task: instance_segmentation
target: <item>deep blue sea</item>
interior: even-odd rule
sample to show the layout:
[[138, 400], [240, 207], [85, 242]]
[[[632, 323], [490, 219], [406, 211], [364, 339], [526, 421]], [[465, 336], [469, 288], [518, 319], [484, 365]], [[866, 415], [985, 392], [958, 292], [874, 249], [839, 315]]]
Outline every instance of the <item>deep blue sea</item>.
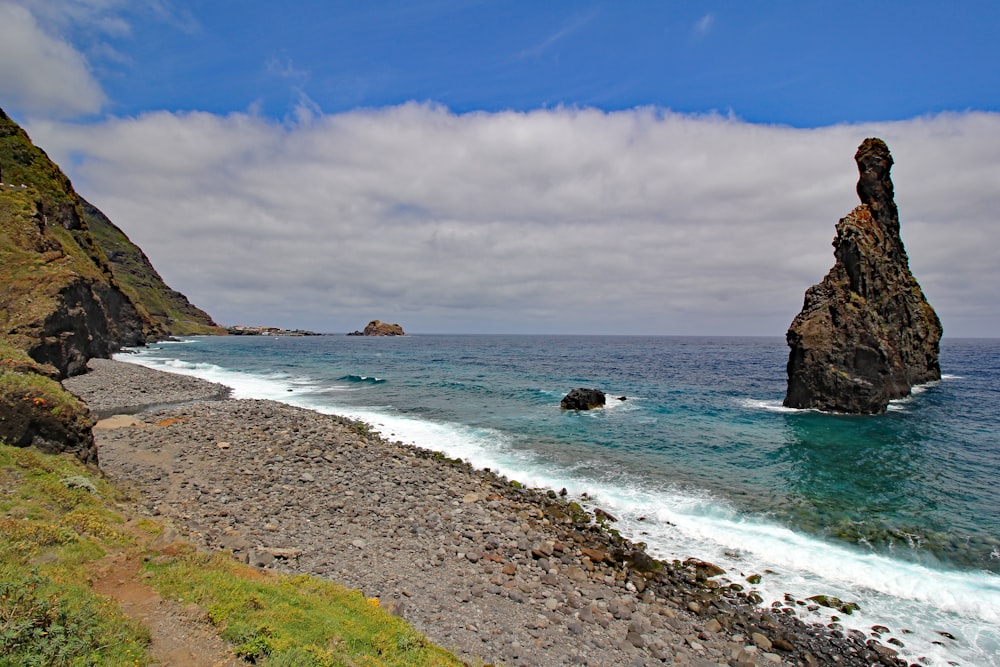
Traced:
[[[944, 339], [940, 355], [945, 379], [918, 389], [881, 416], [842, 416], [782, 408], [787, 348], [782, 338], [429, 335], [383, 338], [334, 335], [317, 337], [193, 337], [177, 343], [160, 343], [116, 358], [228, 384], [236, 397], [267, 398], [366, 420], [387, 437], [448, 453], [526, 484], [587, 495], [620, 520], [617, 528], [663, 558], [703, 557], [727, 569], [728, 577], [758, 591], [766, 602], [824, 594], [860, 604], [861, 610], [839, 622], [870, 633], [872, 624], [886, 625], [911, 661], [923, 657], [928, 665], [1000, 666], [1000, 340]], [[596, 387], [609, 394], [607, 408], [583, 413], [560, 411], [559, 400], [573, 387]], [[805, 618], [830, 622], [828, 610], [805, 612]], [[764, 575], [756, 587], [745, 581], [752, 574]]]

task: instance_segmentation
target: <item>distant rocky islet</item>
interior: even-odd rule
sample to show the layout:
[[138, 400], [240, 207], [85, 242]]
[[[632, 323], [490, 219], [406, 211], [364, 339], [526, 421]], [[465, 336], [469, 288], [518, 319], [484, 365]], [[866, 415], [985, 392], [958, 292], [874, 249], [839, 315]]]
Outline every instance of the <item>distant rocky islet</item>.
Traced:
[[377, 319], [369, 322], [363, 330], [356, 330], [347, 334], [349, 336], [404, 336], [405, 334], [402, 327], [398, 324], [381, 322]]

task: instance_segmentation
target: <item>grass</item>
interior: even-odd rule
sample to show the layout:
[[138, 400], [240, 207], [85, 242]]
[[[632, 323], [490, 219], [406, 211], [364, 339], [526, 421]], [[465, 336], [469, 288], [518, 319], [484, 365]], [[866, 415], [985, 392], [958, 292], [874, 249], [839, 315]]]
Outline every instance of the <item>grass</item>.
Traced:
[[[93, 592], [87, 585], [87, 565], [105, 554], [109, 548], [119, 548], [131, 541], [121, 528], [122, 518], [107, 507], [115, 496], [114, 490], [97, 475], [70, 458], [45, 455], [35, 451], [0, 445], [0, 666], [58, 665], [75, 666], [128, 665], [138, 666], [150, 663], [146, 649], [149, 633], [123, 615], [117, 605]], [[89, 480], [98, 493], [60, 481], [77, 475]]]
[[388, 614], [379, 607], [377, 599], [366, 599], [359, 591], [352, 591], [334, 583], [303, 575], [262, 577], [260, 572], [220, 554], [210, 555], [190, 554], [184, 557], [146, 566], [154, 583], [164, 594], [187, 603], [192, 601], [207, 609], [210, 619], [222, 629], [222, 636], [233, 644], [238, 655], [249, 661], [270, 665], [288, 665], [326, 667], [337, 665], [433, 666], [462, 665], [455, 657], [434, 646], [400, 619]]
[[93, 422], [86, 406], [54, 379], [58, 374], [55, 368], [35, 362], [10, 338], [0, 334], [0, 441], [21, 445], [34, 443], [41, 449], [59, 447], [59, 442], [86, 460], [94, 456], [90, 431]]
[[221, 553], [201, 554], [192, 547], [166, 553], [149, 552], [148, 544], [164, 528], [150, 519], [126, 523], [122, 512], [132, 498], [106, 481], [99, 472], [66, 455], [56, 456], [0, 444], [0, 667], [36, 665], [97, 666], [151, 664], [148, 631], [126, 618], [114, 602], [95, 593], [87, 584], [98, 560], [109, 554], [123, 553], [147, 561], [139, 577], [166, 598], [202, 606], [217, 631], [247, 663], [274, 667], [395, 666], [462, 666], [457, 657], [430, 643], [405, 622], [380, 608], [377, 601], [328, 581], [303, 575], [291, 576], [258, 571]]
[[5, 369], [0, 360], [0, 392], [10, 399], [30, 402], [36, 407], [48, 410], [55, 417], [74, 419], [84, 425], [89, 419], [86, 408], [80, 400], [62, 387], [60, 383], [51, 378], [41, 374], [30, 372], [26, 373]]
[[71, 194], [72, 188], [70, 181], [39, 147], [34, 146], [26, 132], [0, 110], [0, 165], [4, 181], [9, 184], [25, 184], [42, 194], [57, 206], [78, 206], [75, 196]]

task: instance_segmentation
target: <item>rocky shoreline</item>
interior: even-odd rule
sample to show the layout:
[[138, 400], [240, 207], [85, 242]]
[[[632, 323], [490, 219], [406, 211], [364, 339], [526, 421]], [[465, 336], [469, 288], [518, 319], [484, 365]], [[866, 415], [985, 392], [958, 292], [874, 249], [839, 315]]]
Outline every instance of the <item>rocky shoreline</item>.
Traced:
[[64, 379], [63, 386], [85, 402], [96, 419], [118, 414], [132, 414], [154, 408], [193, 402], [226, 398], [231, 394], [231, 389], [224, 385], [178, 374], [162, 372], [137, 365], [106, 359], [94, 358], [87, 363], [88, 373]]
[[551, 491], [531, 490], [442, 454], [386, 440], [363, 423], [263, 400], [212, 400], [228, 394], [220, 385], [115, 361], [96, 361], [88, 373], [65, 383], [100, 414], [134, 412], [143, 406], [174, 405], [100, 423], [95, 433], [102, 470], [116, 481], [135, 487], [147, 512], [165, 519], [203, 548], [225, 550], [257, 566], [324, 576], [362, 591], [471, 664], [616, 666], [678, 664], [699, 667], [789, 665], [905, 665], [892, 649], [861, 633], [803, 623], [792, 610], [811, 602], [794, 599], [768, 610], [756, 606], [739, 583], [729, 582], [718, 567], [699, 561], [664, 563], [648, 557], [640, 546], [618, 536], [606, 517], [596, 516]]

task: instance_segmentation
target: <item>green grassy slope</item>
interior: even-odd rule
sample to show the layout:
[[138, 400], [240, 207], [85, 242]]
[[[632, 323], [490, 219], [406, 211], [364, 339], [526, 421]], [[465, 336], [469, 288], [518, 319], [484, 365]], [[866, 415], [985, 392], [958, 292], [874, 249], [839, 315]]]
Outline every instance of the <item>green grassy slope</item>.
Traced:
[[166, 285], [143, 251], [130, 240], [127, 235], [98, 209], [85, 200], [81, 200], [85, 219], [88, 227], [107, 257], [115, 277], [134, 303], [141, 304], [150, 317], [161, 325], [169, 335], [222, 334], [226, 331], [216, 324], [208, 314], [191, 303], [186, 296]]
[[[36, 243], [25, 244], [22, 237], [36, 229], [60, 241], [65, 255], [92, 263], [94, 268], [76, 265], [69, 269], [90, 279], [105, 280], [120, 288], [147, 322], [144, 327], [146, 336], [224, 333], [208, 314], [191, 304], [184, 295], [168, 287], [141, 250], [99, 210], [78, 196], [69, 180], [41, 149], [33, 144], [27, 134], [0, 109], [0, 178], [5, 184], [0, 190], [0, 196], [9, 201], [0, 205], [0, 250], [17, 244], [22, 254], [43, 253], [56, 249]], [[35, 275], [51, 286], [57, 266], [52, 265], [53, 256], [49, 254], [47, 265], [35, 263]], [[9, 272], [0, 264], [0, 286]], [[65, 247], [66, 240], [75, 243], [75, 247]], [[34, 310], [39, 310], [46, 305], [36, 303]]]

